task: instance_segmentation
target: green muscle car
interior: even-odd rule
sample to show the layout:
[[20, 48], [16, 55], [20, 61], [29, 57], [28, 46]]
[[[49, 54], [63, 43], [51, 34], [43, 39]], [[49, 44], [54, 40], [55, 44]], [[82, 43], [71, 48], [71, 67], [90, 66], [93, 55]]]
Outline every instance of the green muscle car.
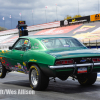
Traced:
[[76, 39], [72, 37], [60, 36], [37, 36], [33, 35], [35, 36], [25, 36], [18, 38], [18, 40], [14, 43], [12, 47], [9, 47], [9, 50], [0, 50], [0, 78], [4, 78], [5, 77], [7, 72], [15, 71], [24, 73], [29, 75], [30, 86], [35, 90], [45, 90], [47, 87], [51, 78], [55, 80], [56, 76], [57, 77], [62, 80], [66, 80], [70, 75], [73, 79], [77, 79], [80, 84], [84, 86], [89, 85], [91, 85], [96, 81], [97, 77], [97, 72], [100, 72], [100, 52], [97, 50], [93, 50], [89, 49]]

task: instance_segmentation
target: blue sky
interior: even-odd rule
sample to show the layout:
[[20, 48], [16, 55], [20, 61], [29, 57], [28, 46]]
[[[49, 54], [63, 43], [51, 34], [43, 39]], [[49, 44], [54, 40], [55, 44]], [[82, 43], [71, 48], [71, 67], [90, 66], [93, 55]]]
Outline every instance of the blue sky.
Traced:
[[[22, 20], [25, 20], [27, 25], [30, 26], [34, 24], [34, 25], [39, 24], [46, 23], [46, 18], [48, 23], [56, 20], [62, 20], [68, 15], [74, 16], [74, 15], [78, 14], [78, 6], [79, 8], [79, 14], [83, 15], [87, 15], [98, 14], [96, 13], [100, 12], [100, 1], [98, 0], [0, 0], [0, 26], [3, 27], [5, 26], [8, 30], [9, 29], [13, 28], [12, 29], [16, 28], [17, 23], [18, 25], [18, 20], [21, 20], [21, 16], [19, 14], [20, 12], [22, 16]], [[46, 10], [45, 6], [48, 6]], [[4, 16], [5, 20], [2, 19]], [[33, 8], [33, 12], [32, 14], [32, 10]], [[9, 18], [10, 16], [11, 14], [11, 18]], [[33, 14], [33, 18], [32, 16]], [[11, 25], [12, 23], [12, 27]], [[56, 5], [57, 3], [57, 6]], [[56, 9], [57, 8], [57, 11]]]

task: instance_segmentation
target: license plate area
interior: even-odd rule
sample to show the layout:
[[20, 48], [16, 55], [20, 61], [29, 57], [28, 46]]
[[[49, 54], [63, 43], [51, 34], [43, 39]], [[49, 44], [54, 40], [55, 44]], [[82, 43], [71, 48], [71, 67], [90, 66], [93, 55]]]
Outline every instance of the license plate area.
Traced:
[[77, 71], [78, 74], [83, 73], [87, 73], [87, 67], [79, 67]]

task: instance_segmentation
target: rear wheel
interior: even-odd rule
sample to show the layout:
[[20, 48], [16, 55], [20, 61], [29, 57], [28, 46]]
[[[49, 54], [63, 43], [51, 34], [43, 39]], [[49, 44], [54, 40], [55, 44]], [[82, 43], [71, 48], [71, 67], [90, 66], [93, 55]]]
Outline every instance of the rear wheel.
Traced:
[[88, 74], [87, 74], [83, 75], [85, 74], [78, 76], [78, 82], [83, 86], [91, 85], [94, 84], [97, 78], [97, 73], [90, 73]]
[[45, 90], [48, 86], [49, 81], [49, 77], [45, 76], [42, 72], [38, 67], [37, 65], [33, 65], [30, 67], [29, 76], [30, 86], [31, 86], [33, 90]]
[[4, 78], [6, 75], [7, 70], [6, 69], [2, 64], [0, 61], [0, 78]]

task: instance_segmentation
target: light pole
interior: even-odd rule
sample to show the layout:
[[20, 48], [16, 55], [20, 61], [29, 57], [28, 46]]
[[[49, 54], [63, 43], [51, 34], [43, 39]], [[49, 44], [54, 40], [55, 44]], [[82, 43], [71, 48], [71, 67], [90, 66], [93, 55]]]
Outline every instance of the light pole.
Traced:
[[98, 14], [99, 12], [99, 0], [98, 1]]
[[19, 14], [21, 18], [22, 21], [22, 16], [20, 12]]
[[32, 11], [32, 15], [33, 25], [34, 25], [33, 13], [33, 9]]
[[4, 28], [5, 26], [5, 18], [4, 17], [2, 18], [4, 22]]
[[57, 3], [56, 6], [56, 19], [58, 22], [57, 11]]
[[77, 0], [78, 2], [78, 17], [79, 15], [79, 0]]
[[46, 22], [47, 24], [47, 19], [46, 10], [48, 6], [45, 6], [45, 12]]
[[11, 19], [11, 30], [12, 28], [12, 17], [11, 14], [9, 18]]

